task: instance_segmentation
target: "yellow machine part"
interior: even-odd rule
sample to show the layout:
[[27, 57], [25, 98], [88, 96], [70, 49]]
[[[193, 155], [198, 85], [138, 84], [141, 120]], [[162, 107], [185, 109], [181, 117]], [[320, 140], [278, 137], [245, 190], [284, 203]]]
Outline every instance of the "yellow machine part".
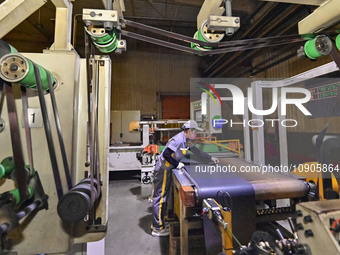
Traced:
[[[323, 186], [322, 171], [315, 171], [319, 168], [317, 166], [321, 164], [317, 162], [307, 162], [302, 164], [291, 172], [295, 174], [306, 178], [306, 182], [308, 183], [312, 182], [318, 187], [319, 199], [320, 200], [326, 200], [324, 197]], [[339, 186], [335, 177], [332, 172], [332, 189], [338, 193], [339, 193]]]
[[219, 225], [219, 228], [222, 234], [222, 243], [223, 251], [228, 255], [232, 255], [233, 253], [233, 238], [231, 232], [232, 234], [232, 216], [231, 211], [224, 211], [220, 205], [219, 205], [221, 213], [222, 213], [223, 219], [228, 224], [229, 232], [226, 228], [225, 230], [222, 225]]

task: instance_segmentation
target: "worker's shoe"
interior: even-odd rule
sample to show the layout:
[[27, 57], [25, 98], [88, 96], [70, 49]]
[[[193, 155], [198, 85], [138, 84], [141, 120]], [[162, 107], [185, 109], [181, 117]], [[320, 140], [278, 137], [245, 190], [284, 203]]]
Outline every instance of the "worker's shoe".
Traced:
[[[166, 221], [164, 221], [164, 228], [170, 229], [169, 228], [170, 222]], [[151, 226], [151, 230], [156, 229], [153, 225], [152, 223]]]
[[152, 228], [152, 230], [151, 235], [155, 237], [158, 237], [169, 236], [169, 228], [159, 229]]

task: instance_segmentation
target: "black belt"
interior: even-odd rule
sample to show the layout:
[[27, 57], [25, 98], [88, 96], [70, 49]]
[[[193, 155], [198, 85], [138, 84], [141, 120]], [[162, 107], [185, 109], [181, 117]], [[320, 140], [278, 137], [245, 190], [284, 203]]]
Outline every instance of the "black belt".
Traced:
[[51, 161], [52, 168], [58, 197], [59, 199], [62, 197], [63, 193], [59, 170], [56, 157], [55, 152], [52, 135], [50, 122], [48, 116], [46, 102], [44, 96], [44, 90], [43, 90], [41, 78], [40, 73], [38, 66], [34, 63], [33, 63], [36, 80], [39, 99], [41, 109], [42, 113], [44, 127], [45, 131], [45, 135], [47, 140], [48, 148]]
[[20, 201], [25, 201], [29, 194], [28, 191], [28, 174], [25, 168], [24, 158], [23, 154], [21, 141], [20, 136], [20, 131], [17, 116], [16, 106], [12, 91], [12, 87], [6, 83], [5, 88], [7, 102], [8, 114], [10, 129], [11, 138], [13, 155], [14, 158], [15, 170], [14, 174], [15, 180], [18, 185], [19, 192], [20, 196]]

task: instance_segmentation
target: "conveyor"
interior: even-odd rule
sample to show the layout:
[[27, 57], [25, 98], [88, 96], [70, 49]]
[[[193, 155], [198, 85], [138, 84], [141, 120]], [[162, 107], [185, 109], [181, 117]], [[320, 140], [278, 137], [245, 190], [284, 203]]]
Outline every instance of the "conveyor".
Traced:
[[[298, 198], [306, 196], [309, 190], [309, 186], [303, 181], [301, 177], [289, 173], [271, 172], [256, 172], [254, 171], [262, 167], [238, 158], [219, 158], [221, 167], [225, 166], [230, 169], [229, 165], [237, 168], [232, 167], [234, 172], [219, 172], [207, 173], [199, 172], [198, 170], [200, 166], [199, 164], [194, 164], [186, 165], [186, 172], [185, 176], [195, 184], [197, 199], [201, 200], [208, 197], [215, 197], [217, 192], [231, 192], [237, 194], [244, 192], [248, 187], [252, 189], [254, 194], [255, 200], [268, 200], [288, 198]], [[252, 168], [254, 172], [248, 171]], [[174, 171], [176, 176], [178, 171]]]
[[[242, 243], [248, 243], [252, 234], [256, 229], [256, 223], [285, 219], [290, 216], [295, 212], [295, 203], [308, 195], [309, 191], [309, 185], [301, 178], [289, 173], [283, 173], [269, 172], [265, 173], [259, 172], [241, 172], [241, 168], [252, 169], [260, 169], [261, 166], [236, 158], [220, 158], [220, 166], [230, 170], [233, 165], [233, 172], [224, 171], [206, 172], [199, 172], [199, 169], [207, 169], [207, 167], [217, 167], [214, 165], [210, 165], [189, 161], [184, 170], [173, 170], [174, 183], [180, 194], [182, 203], [181, 208], [190, 207], [190, 203], [185, 200], [189, 200], [193, 192], [195, 202], [191, 204], [194, 207], [200, 207], [203, 199], [210, 198], [214, 199], [224, 206], [231, 208], [232, 214], [232, 226], [233, 232]], [[287, 207], [277, 207], [275, 203], [276, 199], [291, 199], [291, 205]], [[192, 192], [185, 187], [192, 187]], [[187, 218], [191, 218], [189, 214], [185, 213]], [[180, 220], [184, 216], [179, 216]]]

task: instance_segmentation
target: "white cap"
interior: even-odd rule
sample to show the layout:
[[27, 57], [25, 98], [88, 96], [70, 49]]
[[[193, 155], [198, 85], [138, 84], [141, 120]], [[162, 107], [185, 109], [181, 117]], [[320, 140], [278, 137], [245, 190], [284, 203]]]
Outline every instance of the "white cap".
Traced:
[[186, 122], [183, 125], [184, 129], [195, 129], [199, 131], [203, 131], [203, 129], [198, 127], [198, 125], [196, 121], [194, 120], [190, 120]]

